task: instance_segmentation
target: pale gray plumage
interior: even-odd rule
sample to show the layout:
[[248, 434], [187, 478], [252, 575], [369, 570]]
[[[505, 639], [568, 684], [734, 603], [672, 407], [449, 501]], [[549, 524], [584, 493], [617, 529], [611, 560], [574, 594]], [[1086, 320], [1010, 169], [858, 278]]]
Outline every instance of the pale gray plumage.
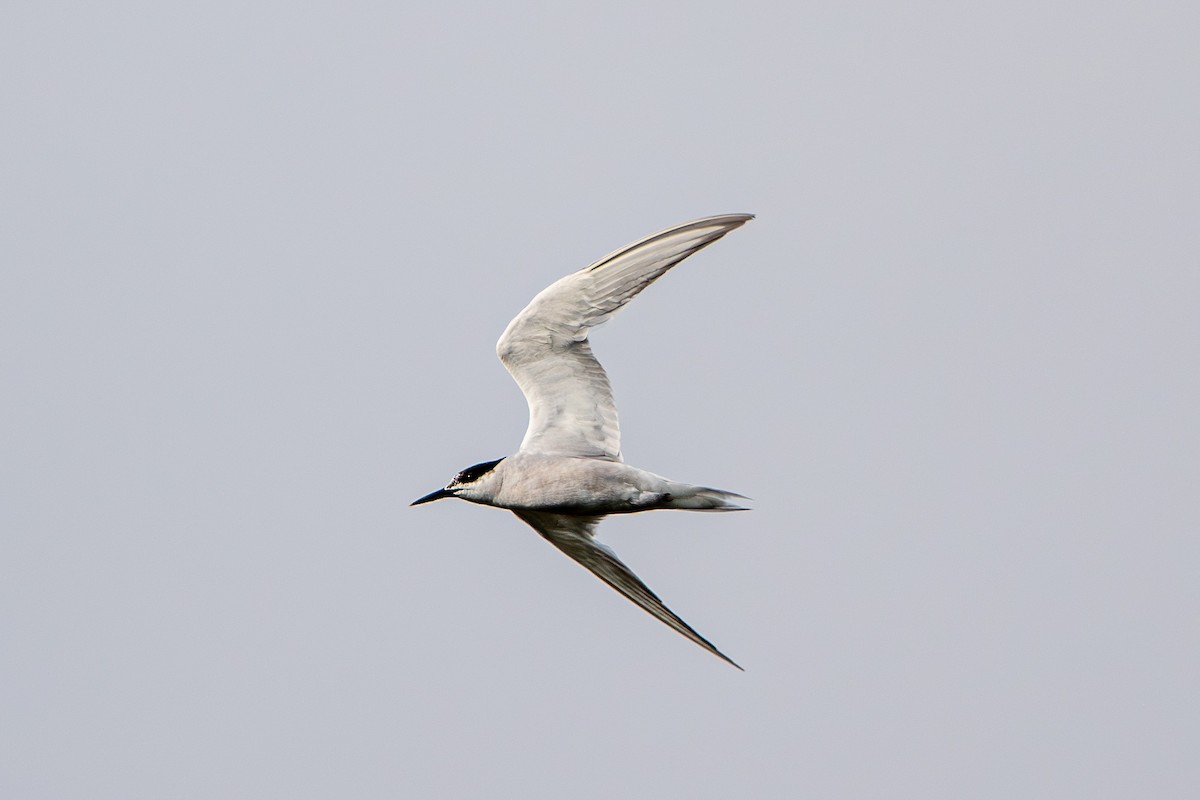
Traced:
[[746, 510], [733, 500], [746, 498], [731, 492], [676, 482], [622, 463], [618, 415], [607, 375], [592, 353], [587, 337], [590, 329], [604, 323], [638, 293], [680, 261], [752, 219], [752, 215], [740, 214], [710, 217], [679, 225], [635, 242], [558, 281], [539, 293], [511, 322], [497, 343], [497, 353], [527, 398], [530, 424], [518, 452], [507, 458], [476, 465], [460, 472], [448, 486], [416, 500], [414, 505], [449, 496], [511, 510], [555, 546], [665, 624], [731, 664], [737, 665], [667, 608], [655, 594], [607, 548], [595, 541], [594, 530], [605, 515], [659, 509], [719, 511]]
[[751, 219], [752, 215], [727, 215], [707, 218], [673, 227], [628, 245], [585, 268], [560, 279], [537, 295], [510, 323], [497, 344], [497, 353], [524, 393], [530, 409], [530, 423], [520, 451], [621, 460], [617, 412], [607, 375], [592, 353], [587, 338], [590, 328], [603, 324], [638, 293], [680, 261]]

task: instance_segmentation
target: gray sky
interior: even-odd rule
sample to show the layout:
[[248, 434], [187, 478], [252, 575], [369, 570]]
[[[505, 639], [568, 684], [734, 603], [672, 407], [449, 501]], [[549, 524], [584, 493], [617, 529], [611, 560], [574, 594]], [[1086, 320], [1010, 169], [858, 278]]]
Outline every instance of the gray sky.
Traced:
[[[1200, 57], [1196, 3], [636, 4], [206, 4], [8, 2], [0, 15], [0, 371], [0, 795], [13, 798], [642, 797], [1188, 797], [1200, 795], [1199, 582]], [[748, 670], [742, 675], [665, 628], [556, 552], [511, 514], [458, 502], [407, 508], [464, 466], [512, 452], [526, 427], [524, 400], [493, 354], [507, 320], [549, 282], [650, 231], [704, 215], [745, 210], [759, 218], [671, 272], [593, 339], [620, 401], [626, 459], [653, 472], [750, 494], [757, 510], [745, 515], [652, 514], [609, 520], [600, 533], [670, 606]]]

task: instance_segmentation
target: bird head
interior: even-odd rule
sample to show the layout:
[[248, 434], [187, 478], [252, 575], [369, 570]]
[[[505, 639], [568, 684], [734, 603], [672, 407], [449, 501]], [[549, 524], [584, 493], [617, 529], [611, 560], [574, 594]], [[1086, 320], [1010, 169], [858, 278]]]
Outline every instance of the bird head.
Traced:
[[422, 497], [411, 503], [412, 506], [445, 498], [458, 498], [474, 502], [487, 501], [494, 493], [492, 484], [493, 470], [504, 458], [477, 464], [458, 472], [447, 486]]

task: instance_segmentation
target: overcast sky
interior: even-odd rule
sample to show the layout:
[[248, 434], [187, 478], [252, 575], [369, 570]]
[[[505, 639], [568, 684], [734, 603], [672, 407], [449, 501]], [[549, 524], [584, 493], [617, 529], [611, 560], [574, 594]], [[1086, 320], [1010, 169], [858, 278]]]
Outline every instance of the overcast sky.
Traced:
[[[1200, 53], [1197, 3], [609, 3], [4, 3], [0, 32], [0, 796], [27, 799], [519, 797], [1176, 798], [1200, 796], [1200, 423]], [[759, 217], [666, 275], [592, 340], [615, 385], [628, 462], [678, 480], [727, 488], [756, 498], [752, 514], [653, 513], [608, 520], [600, 534], [676, 612], [747, 669], [741, 673], [670, 631], [562, 556], [510, 513], [456, 502], [407, 507], [467, 465], [512, 453], [526, 428], [525, 402], [493, 352], [506, 323], [543, 286], [628, 242], [677, 222], [732, 211]]]

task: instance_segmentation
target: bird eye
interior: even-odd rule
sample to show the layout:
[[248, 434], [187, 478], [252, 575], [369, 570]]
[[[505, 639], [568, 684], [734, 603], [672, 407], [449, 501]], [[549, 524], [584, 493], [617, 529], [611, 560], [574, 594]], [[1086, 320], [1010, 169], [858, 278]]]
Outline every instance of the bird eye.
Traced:
[[491, 462], [486, 462], [469, 467], [459, 472], [450, 485], [471, 483], [477, 480], [492, 470], [492, 469], [504, 459], [499, 459]]

